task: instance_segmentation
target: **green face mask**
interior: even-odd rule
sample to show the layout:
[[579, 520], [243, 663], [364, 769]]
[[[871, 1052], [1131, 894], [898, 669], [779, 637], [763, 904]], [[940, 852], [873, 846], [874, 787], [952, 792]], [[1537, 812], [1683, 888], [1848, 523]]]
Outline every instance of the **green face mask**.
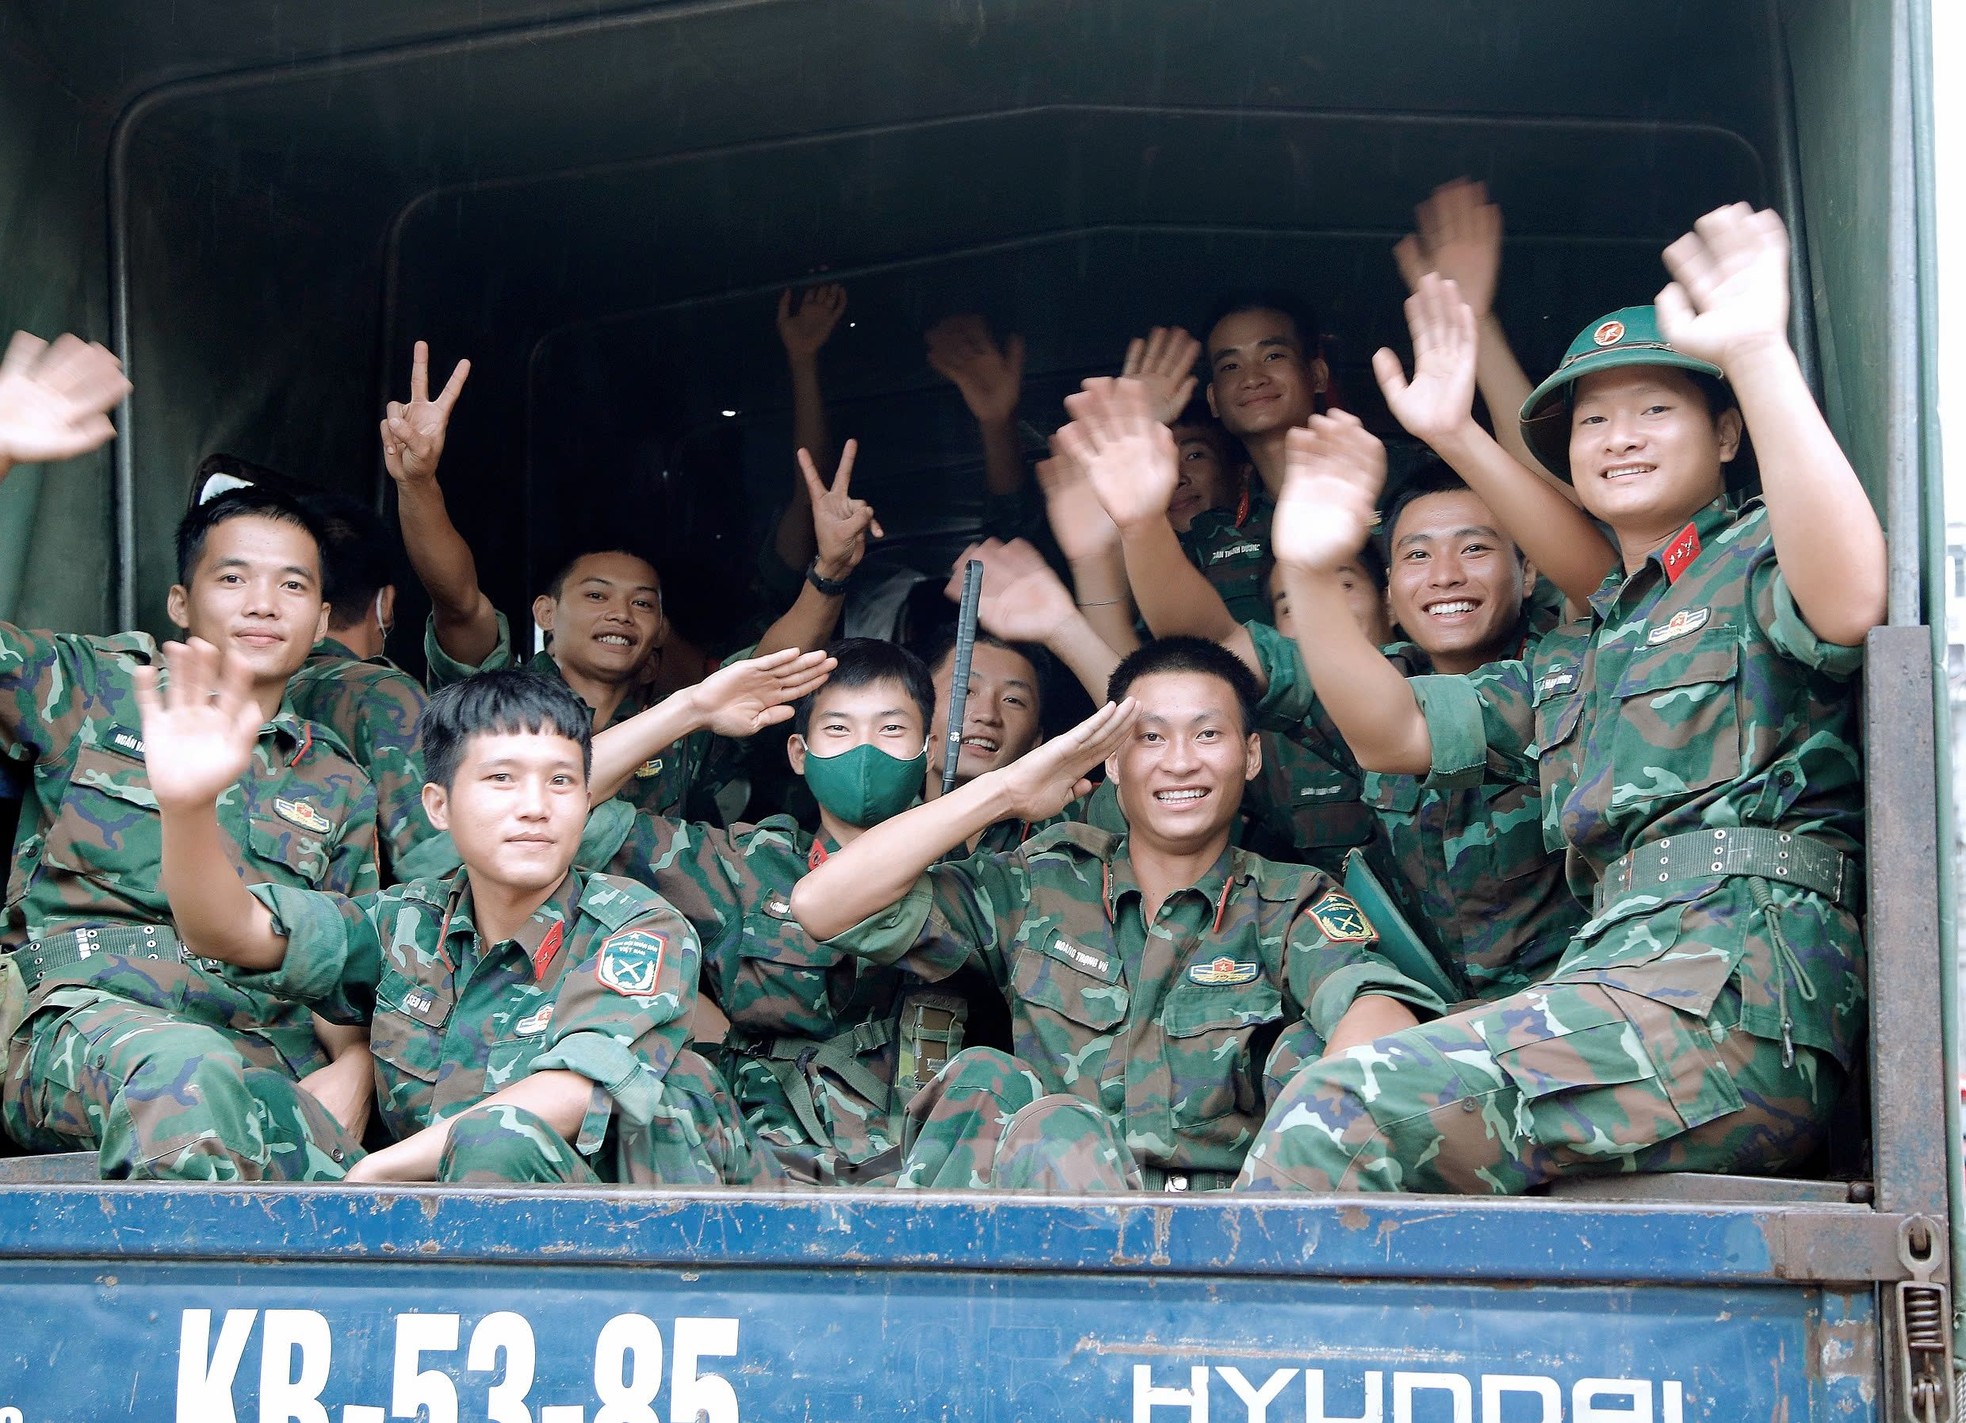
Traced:
[[859, 828], [875, 825], [912, 806], [922, 795], [927, 761], [927, 746], [913, 758], [901, 759], [872, 744], [864, 744], [833, 756], [823, 757], [807, 753], [804, 775], [818, 804], [839, 819]]

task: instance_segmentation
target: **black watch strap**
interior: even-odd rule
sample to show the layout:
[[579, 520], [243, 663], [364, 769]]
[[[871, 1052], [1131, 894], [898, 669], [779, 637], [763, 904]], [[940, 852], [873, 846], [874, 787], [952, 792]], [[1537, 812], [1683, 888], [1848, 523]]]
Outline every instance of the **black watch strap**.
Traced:
[[829, 597], [843, 597], [848, 588], [848, 579], [829, 579], [820, 574], [816, 556], [809, 564], [805, 574], [806, 581], [818, 591]]

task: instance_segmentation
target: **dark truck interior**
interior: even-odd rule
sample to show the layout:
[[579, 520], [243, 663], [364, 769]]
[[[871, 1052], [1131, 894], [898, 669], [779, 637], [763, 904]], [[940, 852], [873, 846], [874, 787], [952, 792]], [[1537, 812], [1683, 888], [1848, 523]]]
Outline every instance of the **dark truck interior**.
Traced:
[[[945, 569], [982, 505], [981, 452], [959, 397], [924, 364], [922, 330], [941, 315], [974, 310], [1029, 342], [1022, 415], [1033, 446], [1061, 420], [1057, 399], [1086, 375], [1115, 371], [1127, 338], [1155, 324], [1198, 325], [1226, 292], [1285, 287], [1314, 307], [1345, 403], [1386, 428], [1366, 363], [1377, 345], [1406, 346], [1391, 248], [1432, 186], [1463, 174], [1487, 180], [1510, 227], [1499, 306], [1525, 367], [1540, 375], [1595, 314], [1651, 297], [1663, 280], [1658, 251], [1709, 207], [1738, 198], [1780, 208], [1796, 237], [1795, 342], [1845, 445], [1894, 529], [1894, 622], [1921, 620], [1917, 470], [1886, 487], [1913, 435], [1889, 398], [1904, 297], [1892, 268], [1891, 13], [1855, 0], [1658, 0], [1640, 7], [1534, 0], [1252, 0], [1240, 5], [1062, 0], [723, 0], [629, 6], [532, 0], [434, 0], [428, 4], [11, 0], [0, 7], [0, 318], [36, 330], [80, 329], [121, 352], [137, 388], [113, 453], [10, 483], [0, 533], [0, 616], [64, 629], [162, 628], [172, 529], [202, 459], [220, 449], [307, 482], [387, 502], [376, 429], [383, 402], [404, 394], [412, 340], [428, 339], [438, 380], [460, 356], [475, 363], [445, 454], [443, 480], [488, 592], [515, 622], [570, 545], [620, 538], [654, 553], [679, 630], [717, 648], [753, 613], [755, 556], [792, 476], [788, 381], [772, 318], [779, 289], [821, 278], [848, 285], [849, 316], [821, 357], [836, 435], [864, 443], [857, 485], [889, 530], [888, 558]], [[421, 604], [409, 597], [393, 654], [414, 667]], [[1900, 792], [1878, 834], [1930, 835]]]

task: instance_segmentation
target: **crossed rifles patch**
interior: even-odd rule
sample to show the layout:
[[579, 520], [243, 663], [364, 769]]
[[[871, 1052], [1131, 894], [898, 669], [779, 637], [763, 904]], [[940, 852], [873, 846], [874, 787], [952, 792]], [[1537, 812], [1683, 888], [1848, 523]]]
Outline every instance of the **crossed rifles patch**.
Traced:
[[597, 977], [602, 985], [624, 996], [645, 997], [654, 995], [658, 990], [666, 941], [663, 935], [631, 929], [603, 941], [597, 961]]
[[1334, 942], [1361, 942], [1375, 940], [1378, 936], [1366, 914], [1349, 896], [1333, 890], [1314, 903], [1309, 911], [1328, 939]]

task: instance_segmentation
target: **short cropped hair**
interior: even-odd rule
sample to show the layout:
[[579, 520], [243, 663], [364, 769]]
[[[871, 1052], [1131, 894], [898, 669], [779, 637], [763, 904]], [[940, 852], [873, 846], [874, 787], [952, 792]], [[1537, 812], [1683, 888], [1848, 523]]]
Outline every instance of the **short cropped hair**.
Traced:
[[793, 728], [801, 736], [807, 735], [816, 699], [832, 689], [856, 687], [891, 681], [901, 686], [920, 711], [923, 731], [926, 736], [933, 717], [934, 693], [930, 671], [922, 659], [896, 643], [874, 638], [856, 637], [838, 640], [826, 649], [838, 662], [822, 687], [802, 698], [796, 705]]
[[583, 776], [591, 776], [592, 712], [562, 680], [518, 668], [505, 668], [476, 674], [433, 693], [419, 723], [427, 780], [450, 790], [473, 735], [542, 734], [562, 736], [580, 747]]
[[[974, 636], [976, 644], [1000, 648], [1023, 658], [1033, 670], [1038, 713], [1041, 721], [1056, 665], [1048, 650], [1037, 644], [1007, 641], [979, 628]], [[957, 629], [953, 625], [940, 629], [916, 650], [922, 661], [932, 674], [954, 656]]]
[[1255, 729], [1256, 708], [1262, 694], [1253, 674], [1241, 660], [1214, 641], [1190, 636], [1176, 636], [1149, 640], [1122, 660], [1110, 675], [1106, 693], [1108, 701], [1116, 703], [1124, 699], [1138, 680], [1150, 675], [1191, 673], [1214, 676], [1228, 684], [1235, 696], [1244, 735]]
[[[1440, 494], [1473, 492], [1468, 484], [1445, 463], [1436, 459], [1425, 462], [1407, 479], [1386, 511], [1382, 532], [1387, 562], [1396, 555], [1392, 547], [1399, 520], [1407, 508], [1418, 499]], [[1497, 532], [1508, 541], [1520, 560], [1520, 547], [1496, 521]]]
[[[1215, 307], [1203, 329], [1204, 344], [1220, 323], [1230, 317], [1256, 311], [1268, 311], [1280, 314], [1290, 320], [1298, 339], [1299, 352], [1307, 359], [1319, 356], [1321, 348], [1320, 329], [1316, 311], [1296, 294], [1278, 289], [1262, 289], [1231, 294]], [[1213, 352], [1204, 346], [1204, 361], [1212, 368]]]
[[293, 498], [268, 486], [255, 485], [229, 490], [191, 508], [180, 521], [175, 535], [179, 585], [188, 586], [213, 528], [239, 518], [254, 517], [295, 526], [305, 531], [316, 545], [323, 601], [332, 602], [335, 595], [334, 575], [325, 554], [327, 539], [317, 520]]
[[372, 508], [345, 496], [325, 491], [303, 496], [301, 506], [313, 518], [321, 534], [321, 551], [325, 573], [335, 592], [331, 601], [331, 627], [347, 628], [367, 615], [381, 589], [393, 582], [391, 570], [392, 535]]
[[617, 555], [634, 559], [646, 563], [656, 575], [659, 587], [660, 578], [653, 561], [643, 553], [621, 546], [608, 546], [583, 549], [569, 556], [555, 573], [546, 586], [545, 596], [557, 602], [563, 594], [566, 583], [578, 563], [586, 557], [604, 555]]

